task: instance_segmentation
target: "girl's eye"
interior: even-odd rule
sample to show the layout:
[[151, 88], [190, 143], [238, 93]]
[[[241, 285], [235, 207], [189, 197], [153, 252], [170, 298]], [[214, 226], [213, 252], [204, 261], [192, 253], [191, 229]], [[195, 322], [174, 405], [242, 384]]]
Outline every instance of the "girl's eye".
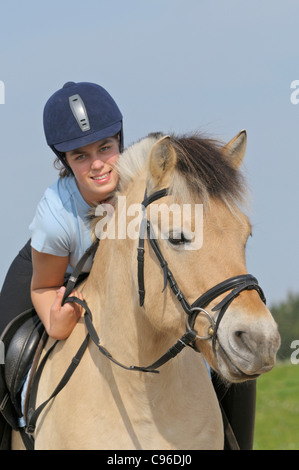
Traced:
[[76, 157], [77, 162], [78, 161], [82, 160], [87, 156], [84, 155], [80, 155]]
[[102, 152], [104, 152], [110, 149], [110, 146], [106, 146], [104, 147], [103, 147], [99, 150]]

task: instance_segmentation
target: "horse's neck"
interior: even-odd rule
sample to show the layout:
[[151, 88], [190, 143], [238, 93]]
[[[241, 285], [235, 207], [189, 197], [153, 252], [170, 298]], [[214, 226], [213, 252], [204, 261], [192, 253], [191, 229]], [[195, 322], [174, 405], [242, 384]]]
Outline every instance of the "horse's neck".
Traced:
[[[157, 350], [157, 346], [154, 332], [138, 305], [138, 289], [136, 278], [137, 241], [127, 236], [123, 239], [118, 236], [123, 224], [119, 228], [119, 220], [126, 220], [127, 210], [131, 202], [130, 195], [130, 186], [123, 195], [127, 202], [116, 207], [114, 221], [114, 229], [115, 239], [109, 238], [101, 241], [94, 261], [94, 265], [84, 289], [83, 295], [91, 309], [93, 315], [94, 323], [102, 342], [111, 354], [120, 355], [124, 360], [137, 362], [140, 357], [140, 352], [145, 343], [145, 333], [146, 335], [147, 352], [151, 357], [151, 349]], [[139, 183], [140, 188], [144, 188], [144, 182], [141, 177]], [[147, 358], [144, 350], [142, 357], [145, 361], [152, 358]]]
[[[111, 258], [110, 266], [106, 265], [105, 275], [92, 278], [86, 287], [83, 294], [92, 312], [94, 325], [100, 338], [101, 343], [115, 359], [128, 366], [147, 366], [151, 364], [172, 345], [167, 343], [167, 338], [162, 334], [153, 329], [143, 312], [139, 309], [137, 296], [135, 290], [137, 288], [132, 281], [132, 276], [130, 272], [130, 266], [121, 267], [122, 260], [116, 249]], [[117, 285], [117, 294], [115, 287]], [[108, 279], [113, 280], [109, 282]]]
[[[115, 359], [127, 366], [140, 366], [147, 367], [154, 362], [176, 343], [179, 337], [173, 337], [154, 328], [139, 305], [136, 265], [137, 253], [137, 240], [133, 240], [128, 237], [124, 239], [119, 239], [107, 239], [101, 242], [94, 261], [94, 265], [83, 294], [93, 312], [94, 324], [102, 344]], [[134, 372], [127, 372], [123, 375], [123, 370], [114, 368], [114, 372], [127, 381], [130, 373], [130, 384], [134, 385], [133, 377], [141, 375]], [[115, 215], [115, 229], [117, 235], [118, 225], [118, 215], [121, 208], [117, 207]], [[127, 187], [127, 204], [130, 205], [130, 187]], [[102, 365], [107, 359], [98, 355], [97, 359]], [[144, 187], [144, 182], [141, 177], [138, 182], [139, 188]], [[172, 362], [166, 367], [172, 377]]]

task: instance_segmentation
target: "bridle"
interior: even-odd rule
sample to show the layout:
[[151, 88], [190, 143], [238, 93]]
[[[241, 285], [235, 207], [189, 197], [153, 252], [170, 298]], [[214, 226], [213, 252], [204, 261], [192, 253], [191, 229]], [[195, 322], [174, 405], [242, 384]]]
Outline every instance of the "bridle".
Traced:
[[[159, 373], [159, 368], [182, 351], [187, 346], [193, 347], [196, 351], [200, 352], [195, 346], [196, 337], [202, 340], [212, 340], [212, 345], [215, 350], [219, 325], [226, 311], [233, 300], [244, 290], [256, 290], [264, 304], [266, 300], [256, 278], [249, 274], [241, 275], [230, 278], [213, 287], [200, 296], [190, 305], [185, 296], [180, 289], [161, 251], [156, 238], [152, 236], [153, 230], [150, 222], [146, 216], [146, 207], [153, 202], [167, 195], [169, 191], [166, 187], [149, 196], [145, 195], [142, 205], [143, 215], [140, 226], [137, 260], [137, 272], [139, 291], [139, 298], [140, 306], [143, 306], [145, 297], [144, 276], [144, 242], [146, 231], [151, 246], [163, 270], [164, 278], [164, 291], [168, 282], [172, 291], [180, 303], [186, 314], [186, 331], [182, 336], [167, 352], [151, 365], [145, 367], [139, 366], [126, 366], [114, 358], [100, 343], [100, 339], [93, 325], [91, 312], [86, 301], [70, 295], [76, 285], [83, 267], [88, 258], [95, 255], [99, 241], [92, 244], [79, 261], [67, 284], [63, 302], [73, 302], [82, 306], [85, 310], [84, 316], [86, 327], [88, 332], [84, 340], [59, 383], [50, 397], [35, 410], [38, 385], [43, 369], [49, 356], [59, 341], [56, 341], [44, 356], [35, 375], [30, 395], [27, 420], [26, 433], [32, 435], [36, 427], [37, 419], [45, 407], [66, 385], [79, 364], [86, 350], [91, 339], [101, 354], [117, 365], [124, 369], [133, 371]], [[206, 336], [199, 336], [194, 329], [195, 321], [199, 314], [203, 314], [209, 319], [210, 323]], [[211, 310], [219, 313], [216, 320], [204, 309], [209, 303], [228, 291], [231, 291]]]
[[[168, 282], [171, 289], [183, 308], [187, 316], [186, 322], [187, 332], [191, 333], [191, 339], [188, 344], [192, 343], [195, 350], [193, 335], [197, 338], [204, 340], [212, 339], [212, 344], [214, 352], [220, 323], [231, 302], [244, 290], [256, 290], [264, 303], [267, 303], [264, 294], [256, 278], [249, 274], [240, 275], [228, 279], [218, 284], [207, 291], [199, 297], [190, 305], [185, 296], [179, 288], [177, 283], [161, 251], [156, 238], [153, 235], [153, 230], [150, 222], [147, 218], [145, 209], [153, 202], [169, 194], [168, 187], [156, 192], [148, 197], [146, 194], [142, 203], [143, 209], [143, 215], [140, 227], [138, 250], [138, 274], [139, 296], [140, 306], [143, 306], [145, 297], [144, 276], [144, 244], [145, 232], [147, 232], [149, 242], [163, 270], [164, 278], [164, 291]], [[199, 314], [205, 315], [211, 323], [208, 329], [208, 335], [204, 336], [199, 336], [194, 330], [195, 320]], [[229, 291], [231, 292], [211, 310], [219, 313], [216, 320], [204, 309], [207, 305], [221, 295]], [[185, 335], [179, 341], [186, 340]]]
[[[183, 335], [168, 351], [152, 364], [148, 366], [127, 366], [121, 363], [112, 356], [100, 343], [100, 339], [93, 325], [92, 318], [92, 314], [85, 300], [81, 300], [74, 296], [68, 297], [76, 282], [76, 276], [72, 276], [72, 285], [67, 287], [64, 298], [66, 302], [75, 302], [82, 306], [85, 310], [84, 317], [88, 335], [103, 355], [122, 368], [133, 371], [149, 372], [158, 373], [158, 369], [164, 364], [173, 358], [187, 346], [191, 346], [198, 352], [200, 352], [195, 345], [196, 338], [203, 340], [211, 339], [214, 352], [215, 350], [219, 325], [226, 311], [233, 300], [244, 290], [256, 290], [260, 296], [261, 299], [265, 304], [266, 300], [264, 294], [256, 278], [249, 274], [241, 275], [230, 278], [218, 284], [200, 296], [190, 305], [185, 296], [179, 288], [177, 283], [161, 251], [156, 238], [153, 234], [152, 226], [146, 215], [146, 207], [155, 201], [169, 194], [169, 189], [165, 188], [155, 192], [149, 196], [145, 195], [142, 205], [142, 217], [140, 225], [138, 246], [137, 251], [137, 273], [139, 297], [139, 303], [142, 308], [144, 304], [145, 295], [144, 278], [144, 240], [147, 232], [150, 245], [154, 252], [158, 260], [163, 271], [164, 279], [164, 291], [168, 283], [172, 291], [181, 305], [186, 314], [186, 331]], [[194, 329], [196, 317], [200, 314], [205, 315], [209, 320], [208, 335], [200, 337]], [[230, 291], [226, 297], [211, 310], [219, 313], [216, 320], [204, 309], [210, 302], [228, 291]], [[88, 252], [88, 257], [96, 249], [97, 244], [94, 244]], [[79, 261], [82, 266], [86, 260], [82, 260]]]

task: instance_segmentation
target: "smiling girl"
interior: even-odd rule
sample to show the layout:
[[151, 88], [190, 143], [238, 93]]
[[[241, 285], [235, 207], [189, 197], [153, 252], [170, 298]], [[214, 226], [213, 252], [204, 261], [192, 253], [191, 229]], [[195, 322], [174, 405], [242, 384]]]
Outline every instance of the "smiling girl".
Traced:
[[[80, 307], [72, 303], [62, 304], [65, 279], [69, 277], [80, 258], [92, 243], [88, 216], [91, 207], [107, 200], [118, 184], [118, 175], [114, 168], [123, 144], [122, 115], [114, 100], [105, 89], [96, 84], [84, 82], [79, 83], [69, 82], [49, 98], [44, 109], [44, 129], [47, 142], [57, 156], [56, 163], [60, 163], [60, 178], [46, 190], [38, 206], [34, 219], [30, 226], [31, 240], [23, 249], [12, 264], [3, 287], [0, 300], [1, 324], [5, 326], [11, 318], [30, 307], [28, 298], [30, 292], [33, 305], [43, 323], [48, 334], [55, 339], [64, 339], [68, 337], [81, 315]], [[91, 261], [83, 267], [83, 272], [89, 272], [91, 267]], [[72, 294], [82, 297], [80, 293], [76, 291]], [[17, 279], [21, 279], [22, 285], [18, 286]], [[19, 299], [14, 293], [20, 292]]]

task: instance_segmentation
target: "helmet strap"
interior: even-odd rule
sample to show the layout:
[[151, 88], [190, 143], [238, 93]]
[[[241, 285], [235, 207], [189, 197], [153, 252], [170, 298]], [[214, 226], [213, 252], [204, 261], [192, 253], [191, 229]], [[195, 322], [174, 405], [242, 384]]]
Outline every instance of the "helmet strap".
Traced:
[[56, 155], [60, 161], [64, 166], [70, 173], [72, 175], [73, 175], [73, 171], [72, 170], [68, 164], [65, 157], [65, 153], [61, 152], [58, 151], [54, 146], [50, 146], [50, 147]]

